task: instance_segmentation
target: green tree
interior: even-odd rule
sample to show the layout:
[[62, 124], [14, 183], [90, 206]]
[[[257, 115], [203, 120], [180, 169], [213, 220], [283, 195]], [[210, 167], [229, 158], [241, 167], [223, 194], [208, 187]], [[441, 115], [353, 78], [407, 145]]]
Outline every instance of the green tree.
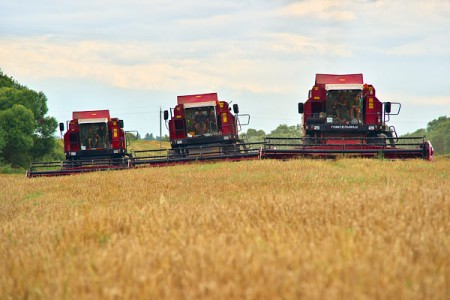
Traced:
[[129, 142], [138, 140], [139, 139], [137, 134], [135, 134], [131, 132], [126, 132], [126, 138]]
[[167, 134], [163, 136], [161, 140], [161, 137], [160, 136], [156, 136], [155, 140], [157, 141], [161, 141], [160, 140], [164, 142], [169, 142], [170, 140], [169, 136]]
[[33, 134], [35, 127], [33, 120], [33, 115], [31, 111], [19, 103], [8, 109], [0, 111], [0, 129], [3, 133], [4, 137], [4, 146], [2, 155], [5, 163], [9, 163], [14, 166], [26, 166], [31, 158], [31, 151], [34, 145]]
[[48, 111], [47, 104], [47, 98], [44, 93], [31, 90], [5, 75], [0, 71], [0, 155], [4, 163], [10, 164], [14, 166], [26, 166], [30, 160], [40, 160], [45, 156], [53, 153], [55, 146], [55, 141], [53, 134], [57, 126], [57, 121], [52, 117], [46, 116]]
[[267, 136], [276, 137], [295, 138], [300, 138], [301, 134], [300, 125], [289, 126], [285, 124], [281, 124]]
[[432, 144], [435, 150], [436, 154], [450, 154], [450, 120], [447, 116], [443, 116], [428, 123], [427, 129], [428, 137]]
[[266, 134], [263, 130], [259, 130], [249, 128], [246, 133], [243, 133], [240, 135], [241, 139], [242, 139], [248, 142], [259, 142], [263, 141], [263, 140], [266, 135]]
[[0, 126], [0, 163], [4, 162], [3, 161], [3, 157], [2, 155], [3, 151], [4, 146], [5, 148], [5, 143], [4, 132], [1, 128]]
[[144, 137], [144, 140], [151, 140], [149, 141], [155, 140], [155, 138], [152, 133], [148, 134], [150, 133], [146, 133]]
[[450, 154], [450, 118], [446, 116], [442, 116], [429, 122], [426, 129], [425, 128], [419, 129], [412, 133], [407, 133], [401, 137], [421, 137], [425, 136], [432, 144], [436, 154]]
[[12, 87], [17, 89], [21, 89], [25, 87], [21, 85], [11, 77], [6, 76], [0, 69], [0, 87]]

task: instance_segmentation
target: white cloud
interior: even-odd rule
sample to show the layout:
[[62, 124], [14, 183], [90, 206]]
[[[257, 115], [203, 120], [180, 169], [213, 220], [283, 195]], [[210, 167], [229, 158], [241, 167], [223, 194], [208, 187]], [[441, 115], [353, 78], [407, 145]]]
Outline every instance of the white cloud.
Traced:
[[[450, 0], [421, 1], [417, 0], [379, 1], [362, 0], [244, 1], [233, 0], [227, 1], [201, 0], [170, 2], [163, 0], [102, 1], [98, 0], [63, 1], [49, 0], [37, 1], [25, 0], [20, 2], [6, 1], [0, 11], [0, 66], [4, 72], [22, 81], [47, 82], [50, 89], [54, 88], [53, 83], [62, 78], [64, 82], [91, 82], [93, 86], [102, 85], [102, 92], [118, 87], [149, 94], [171, 94], [227, 90], [237, 94], [258, 95], [248, 103], [267, 101], [267, 110], [272, 111], [273, 99], [281, 99], [276, 105], [280, 112], [290, 110], [295, 97], [303, 99], [314, 82], [314, 74], [320, 72], [340, 73], [361, 71], [382, 93], [395, 92], [410, 103], [419, 107], [428, 104], [449, 106], [448, 90], [445, 86], [450, 57]], [[429, 90], [433, 90], [435, 97], [419, 97]], [[80, 94], [72, 97], [82, 98], [83, 91], [80, 87]]]
[[351, 48], [344, 44], [339, 44], [338, 42], [331, 44], [316, 38], [288, 33], [266, 34], [267, 39], [266, 44], [269, 46], [270, 50], [279, 54], [295, 54], [299, 55], [303, 54], [312, 55], [319, 55], [343, 57], [349, 57], [353, 54]]
[[342, 21], [348, 21], [356, 19], [354, 13], [346, 9], [347, 8], [346, 1], [342, 1], [326, 0], [322, 1], [310, 0], [304, 1], [296, 1], [285, 6], [280, 8], [278, 11], [279, 14], [283, 16], [302, 17], [308, 17], [311, 19], [317, 19], [317, 18], [325, 20]]
[[400, 102], [403, 106], [416, 105], [421, 105], [422, 107], [441, 106], [447, 106], [448, 111], [442, 111], [441, 114], [450, 114], [450, 95], [437, 96], [431, 95], [423, 96], [419, 96], [409, 93], [398, 94], [396, 93], [385, 93], [384, 97], [385, 101]]
[[[5, 62], [2, 67], [6, 70], [14, 70], [15, 77], [25, 77], [37, 79], [48, 78], [61, 78], [86, 79], [102, 82], [115, 87], [135, 89], [169, 91], [178, 90], [190, 90], [198, 88], [209, 89], [221, 88], [240, 89], [258, 93], [265, 92], [278, 92], [284, 90], [285, 86], [276, 82], [259, 82], [255, 78], [260, 78], [259, 74], [264, 70], [274, 69], [270, 62], [266, 63], [257, 59], [250, 59], [239, 57], [243, 54], [238, 47], [231, 47], [228, 51], [215, 53], [211, 56], [201, 57], [201, 52], [208, 52], [208, 46], [211, 42], [205, 41], [192, 43], [168, 44], [136, 43], [132, 44], [86, 41], [64, 43], [56, 42], [51, 38], [46, 37], [39, 38], [1, 41], [3, 46], [0, 50], [0, 60]], [[172, 47], [176, 48], [183, 47], [199, 52], [197, 57], [171, 57], [170, 50], [166, 54], [164, 50]]]

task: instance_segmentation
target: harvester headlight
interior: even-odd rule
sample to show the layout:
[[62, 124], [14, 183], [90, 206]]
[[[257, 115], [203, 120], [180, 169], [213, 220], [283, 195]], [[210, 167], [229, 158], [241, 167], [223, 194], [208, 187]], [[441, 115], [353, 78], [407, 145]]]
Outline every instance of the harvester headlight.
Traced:
[[231, 138], [228, 136], [224, 136], [224, 140], [229, 140]]
[[181, 140], [177, 140], [176, 144], [177, 143], [178, 144], [182, 144], [184, 142]]
[[314, 130], [320, 130], [320, 126], [314, 126]]
[[118, 152], [119, 154], [119, 150], [114, 150], [113, 153], [117, 154]]
[[72, 156], [76, 156], [76, 152], [70, 152], [71, 157]]
[[370, 126], [369, 125], [368, 130], [374, 130], [376, 128], [374, 126]]

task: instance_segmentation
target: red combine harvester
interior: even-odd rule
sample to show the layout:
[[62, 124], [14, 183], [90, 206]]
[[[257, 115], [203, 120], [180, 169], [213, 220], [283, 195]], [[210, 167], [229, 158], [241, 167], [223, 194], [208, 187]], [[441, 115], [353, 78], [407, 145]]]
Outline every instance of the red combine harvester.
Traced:
[[[67, 122], [68, 129], [64, 135], [64, 150], [67, 161], [59, 162], [34, 162], [30, 164], [30, 168], [27, 172], [28, 177], [61, 175], [112, 169], [121, 169], [129, 167], [129, 160], [126, 145], [126, 137], [123, 127], [123, 121], [116, 118], [111, 118], [108, 110], [97, 110], [95, 111], [85, 111], [73, 112], [73, 119]], [[60, 122], [59, 127], [62, 133], [64, 130], [64, 124]]]
[[[74, 161], [79, 160], [92, 160], [92, 158], [112, 159], [123, 158], [127, 154], [125, 133], [123, 129], [123, 121], [116, 118], [110, 118], [109, 110], [99, 110], [97, 111], [89, 111], [73, 112], [73, 119], [68, 124], [68, 129], [64, 136], [64, 148], [66, 159]], [[60, 122], [60, 131], [64, 131], [64, 124]]]
[[[191, 161], [216, 160], [226, 159], [233, 160], [239, 160], [249, 158], [254, 158], [258, 156], [258, 151], [254, 149], [249, 148], [250, 144], [245, 143], [239, 139], [238, 132], [241, 126], [249, 123], [250, 116], [247, 114], [243, 115], [239, 115], [239, 108], [237, 104], [233, 104], [233, 115], [229, 104], [225, 101], [219, 101], [217, 93], [186, 95], [177, 97], [177, 104], [174, 108], [170, 110], [170, 120], [169, 117], [169, 111], [164, 111], [164, 118], [168, 125], [171, 146], [171, 150], [160, 150], [138, 151], [134, 151], [136, 165], [143, 164], [172, 164]], [[241, 124], [239, 117], [244, 117], [248, 118], [245, 124]]]
[[[182, 153], [187, 152], [194, 147], [211, 145], [218, 146], [230, 146], [229, 149], [234, 150], [236, 145], [241, 142], [238, 137], [238, 126], [239, 128], [238, 118], [230, 112], [229, 104], [224, 101], [219, 101], [216, 92], [209, 94], [177, 96], [177, 106], [171, 110], [171, 119], [169, 120], [169, 112], [165, 110], [164, 115], [165, 120], [168, 121], [169, 132], [172, 149], [177, 153]], [[233, 104], [233, 112], [237, 115], [239, 112], [238, 104]]]
[[[271, 137], [256, 143], [244, 143], [238, 135], [241, 125], [247, 125], [250, 118], [249, 114], [239, 115], [239, 108], [237, 104], [233, 105], [233, 115], [229, 103], [219, 100], [216, 93], [179, 96], [177, 106], [169, 111], [164, 111], [164, 118], [167, 122], [170, 136], [171, 149], [147, 150], [133, 151], [127, 154], [126, 143], [126, 135], [123, 129], [123, 121], [116, 118], [110, 118], [109, 110], [74, 112], [67, 131], [64, 135], [64, 149], [67, 161], [59, 162], [31, 162], [27, 177], [63, 175], [104, 170], [124, 169], [141, 165], [156, 166], [171, 165], [196, 161], [237, 160], [263, 158], [286, 159], [301, 156], [327, 158], [341, 156], [383, 157], [390, 159], [401, 159], [418, 158], [432, 160], [434, 152], [431, 144], [422, 137], [398, 138], [394, 127], [386, 125], [391, 116], [399, 114], [401, 107], [400, 103], [390, 102], [381, 102], [376, 96], [374, 86], [364, 83], [362, 74], [339, 75], [317, 74], [315, 83], [306, 102], [298, 105], [299, 114], [303, 114], [303, 138], [283, 138]], [[248, 117], [246, 124], [241, 124], [239, 117]], [[64, 132], [64, 124], [60, 123], [60, 130]]]
[[363, 74], [336, 75], [324, 74], [317, 74], [315, 84], [309, 93], [308, 100], [304, 103], [299, 103], [298, 109], [300, 114], [303, 114], [303, 129], [304, 137], [300, 139], [272, 138], [266, 140], [264, 156], [273, 158], [297, 156], [334, 157], [341, 155], [345, 155], [369, 157], [384, 157], [390, 159], [420, 158], [432, 161], [434, 152], [430, 142], [426, 141], [424, 137], [416, 138], [399, 138], [394, 127], [386, 125], [392, 115], [398, 115], [401, 107], [400, 103], [392, 102], [382, 102], [376, 97], [375, 88], [371, 85], [363, 83]]

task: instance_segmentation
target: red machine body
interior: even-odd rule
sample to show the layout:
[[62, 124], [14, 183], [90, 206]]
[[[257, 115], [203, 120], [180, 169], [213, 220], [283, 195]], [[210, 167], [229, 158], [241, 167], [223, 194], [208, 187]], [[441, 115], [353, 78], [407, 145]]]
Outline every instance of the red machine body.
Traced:
[[419, 158], [432, 160], [434, 151], [430, 142], [425, 140], [425, 137], [398, 137], [394, 126], [388, 126], [386, 123], [392, 115], [398, 115], [402, 104], [395, 102], [381, 102], [376, 96], [375, 88], [371, 85], [364, 83], [362, 74], [335, 75], [331, 74], [316, 74], [315, 84], [309, 92], [309, 96], [305, 103], [299, 103], [298, 110], [303, 116], [303, 130], [304, 136], [301, 140], [301, 144], [289, 149], [281, 149], [279, 143], [283, 139], [271, 138], [279, 144], [266, 143], [267, 149], [264, 154], [269, 157], [295, 155], [299, 154], [303, 155], [321, 157], [332, 157], [343, 154], [371, 157], [381, 155], [387, 158], [396, 159]]
[[400, 108], [400, 103], [388, 103], [389, 109], [383, 110], [384, 105], [376, 96], [375, 88], [371, 85], [364, 83], [362, 74], [337, 75], [325, 74], [317, 74], [314, 87], [310, 90], [309, 96], [303, 107], [303, 127], [306, 137], [328, 137], [337, 136], [341, 137], [345, 136], [354, 137], [376, 137], [383, 133], [386, 137], [392, 137], [395, 133], [395, 128], [385, 125], [386, 116], [391, 114], [391, 109], [391, 105], [397, 105], [398, 111], [392, 114], [398, 114]]
[[[231, 144], [238, 141], [238, 124], [237, 117], [230, 112], [229, 104], [225, 101], [219, 101], [217, 93], [209, 93], [207, 94], [186, 95], [177, 97], [177, 105], [171, 111], [171, 117], [169, 121], [168, 111], [165, 111], [165, 118], [168, 124], [170, 139], [172, 148], [176, 149], [199, 145], [226, 144]], [[233, 108], [235, 114], [239, 113], [238, 106], [234, 103]]]
[[[73, 112], [72, 120], [68, 121], [68, 126], [67, 131], [64, 135], [64, 151], [67, 160], [77, 160], [97, 158], [123, 158], [126, 154], [126, 137], [123, 129], [123, 121], [116, 118], [111, 118], [108, 110], [97, 110], [93, 111], [83, 111]], [[64, 131], [64, 124], [60, 122], [60, 130]]]

